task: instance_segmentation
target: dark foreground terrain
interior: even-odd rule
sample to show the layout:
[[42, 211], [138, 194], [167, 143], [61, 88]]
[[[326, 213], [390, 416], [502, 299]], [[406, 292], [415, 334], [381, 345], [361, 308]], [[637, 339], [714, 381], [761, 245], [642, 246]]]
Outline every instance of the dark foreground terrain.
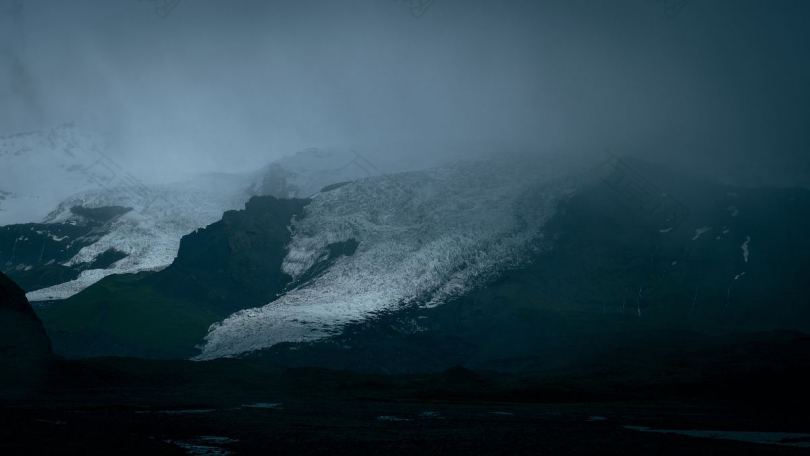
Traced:
[[807, 390], [810, 379], [810, 335], [795, 331], [740, 332], [714, 336], [687, 332], [653, 334], [555, 368], [533, 356], [511, 361], [499, 369], [457, 367], [432, 373], [399, 374], [285, 366], [272, 357], [260, 356], [202, 362], [129, 358], [92, 358], [69, 361], [51, 353], [49, 338], [18, 286], [0, 276], [0, 455], [31, 454], [467, 454], [708, 454], [799, 454], [810, 450]]
[[[752, 443], [631, 430], [629, 425], [663, 429], [676, 429], [780, 431], [803, 430], [799, 420], [780, 422], [778, 426], [748, 411], [742, 416], [738, 410], [706, 407], [691, 407], [684, 404], [561, 404], [470, 403], [410, 401], [406, 402], [302, 400], [287, 400], [272, 408], [249, 407], [235, 402], [228, 404], [187, 404], [194, 408], [166, 409], [145, 404], [120, 405], [115, 402], [64, 403], [5, 409], [2, 419], [2, 454], [443, 454], [629, 454], [694, 455], [805, 454], [807, 450], [796, 447]], [[809, 444], [807, 434], [797, 439], [783, 439], [794, 444]]]
[[[222, 221], [184, 237], [175, 264], [159, 272], [111, 276], [64, 302], [30, 306], [22, 289], [0, 273], [0, 455], [23, 454], [584, 454], [693, 455], [798, 454], [810, 451], [810, 400], [810, 314], [808, 302], [810, 242], [804, 232], [810, 212], [810, 193], [800, 189], [739, 189], [702, 183], [654, 170], [633, 173], [619, 160], [610, 176], [567, 200], [545, 230], [554, 248], [539, 248], [533, 260], [436, 308], [406, 307], [346, 326], [340, 335], [310, 343], [285, 343], [235, 359], [196, 362], [179, 360], [196, 355], [209, 326], [242, 307], [255, 307], [296, 284], [279, 269], [289, 240], [288, 222], [303, 209], [304, 200], [251, 199], [244, 211], [227, 212]], [[340, 257], [354, 255], [357, 241], [330, 245], [329, 255], [304, 276], [314, 278]], [[637, 176], [655, 176], [655, 187], [638, 197]], [[20, 282], [43, 275], [14, 267]]]
[[386, 376], [316, 369], [278, 369], [254, 360], [224, 360], [209, 362], [161, 361], [115, 358], [55, 362], [37, 387], [5, 401], [0, 409], [0, 454], [532, 454], [593, 454], [684, 455], [805, 454], [810, 448], [807, 404], [801, 393], [810, 378], [803, 367], [776, 356], [780, 371], [749, 360], [790, 345], [794, 354], [806, 349], [807, 337], [795, 334], [764, 335], [730, 350], [748, 361], [736, 366], [734, 353], [689, 353], [690, 365], [675, 355], [656, 362], [639, 353], [611, 363], [610, 370], [595, 365], [531, 377], [522, 377], [456, 368], [434, 374]]

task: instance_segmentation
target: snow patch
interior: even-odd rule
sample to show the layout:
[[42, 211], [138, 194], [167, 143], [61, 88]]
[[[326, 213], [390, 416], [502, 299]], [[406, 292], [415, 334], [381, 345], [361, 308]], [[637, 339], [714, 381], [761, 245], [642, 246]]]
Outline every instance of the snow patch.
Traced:
[[749, 259], [749, 244], [751, 239], [750, 236], [746, 236], [746, 239], [741, 246], [742, 253], [743, 257], [745, 263], [748, 263]]
[[707, 226], [697, 228], [694, 235], [691, 240], [693, 241], [697, 240], [705, 233], [711, 230], [711, 227]]

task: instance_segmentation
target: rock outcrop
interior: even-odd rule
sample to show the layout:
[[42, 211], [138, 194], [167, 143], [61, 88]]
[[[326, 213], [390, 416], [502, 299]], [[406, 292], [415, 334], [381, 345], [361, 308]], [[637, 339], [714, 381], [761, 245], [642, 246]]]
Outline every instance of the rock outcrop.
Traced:
[[42, 381], [52, 359], [51, 344], [42, 324], [27, 300], [24, 291], [4, 274], [0, 273], [0, 399], [20, 396], [33, 389]]

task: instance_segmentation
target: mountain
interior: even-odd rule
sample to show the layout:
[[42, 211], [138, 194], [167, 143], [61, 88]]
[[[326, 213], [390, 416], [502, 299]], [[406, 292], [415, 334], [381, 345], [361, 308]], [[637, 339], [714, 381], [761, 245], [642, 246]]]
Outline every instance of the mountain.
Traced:
[[247, 181], [245, 176], [213, 175], [201, 176], [174, 185], [145, 185], [105, 154], [106, 148], [100, 138], [68, 123], [49, 130], [9, 135], [0, 138], [0, 166], [3, 170], [0, 191], [0, 270], [12, 276], [28, 291], [30, 301], [40, 301], [66, 298], [109, 274], [158, 269], [171, 263], [182, 235], [217, 220], [225, 210], [238, 207], [247, 199], [243, 191]]
[[[434, 295], [436, 303], [513, 261], [550, 211], [544, 200], [531, 197], [538, 175], [508, 164], [475, 163], [448, 168], [368, 179], [329, 187], [309, 200], [279, 200], [269, 206], [252, 199], [240, 216], [263, 221], [250, 224], [228, 223], [233, 216], [228, 212], [222, 222], [185, 237], [173, 265], [155, 274], [115, 276], [102, 281], [71, 298], [38, 308], [60, 353], [74, 355], [101, 354], [134, 354], [161, 357], [193, 354], [209, 326], [240, 310], [256, 308], [259, 314], [269, 302], [291, 318], [281, 322], [290, 338], [302, 333], [318, 339], [354, 319], [363, 319], [400, 301]], [[170, 320], [173, 326], [189, 319], [177, 315], [193, 316], [187, 330], [176, 329], [166, 336], [148, 329], [139, 336], [126, 326], [137, 320], [146, 329]], [[240, 239], [277, 232], [274, 251], [267, 245], [245, 245]], [[471, 184], [488, 178], [493, 194], [481, 200]], [[123, 326], [108, 327], [103, 315], [111, 308]], [[301, 214], [279, 209], [282, 201], [292, 201], [304, 210]], [[320, 317], [321, 328], [295, 316], [304, 314]], [[337, 304], [335, 308], [317, 315], [326, 299]], [[228, 262], [225, 252], [238, 256], [241, 262]], [[244, 334], [262, 335], [261, 328], [244, 330]], [[126, 331], [127, 342], [120, 342], [118, 331]], [[405, 184], [419, 188], [419, 193], [406, 190]], [[395, 234], [398, 245], [392, 247], [389, 236]], [[162, 306], [172, 315], [168, 318], [159, 312]], [[228, 226], [227, 236], [215, 226]], [[469, 225], [472, 216], [480, 218], [477, 224]], [[381, 286], [387, 286], [387, 295], [378, 293]], [[376, 279], [374, 271], [385, 271]], [[335, 218], [333, 210], [345, 215]], [[329, 285], [336, 279], [340, 287]], [[438, 253], [441, 261], [430, 258]], [[267, 269], [273, 263], [278, 270]]]
[[[0, 185], [0, 270], [12, 277], [25, 288], [32, 303], [65, 299], [110, 275], [159, 270], [168, 266], [175, 258], [182, 236], [218, 220], [225, 211], [239, 208], [252, 196], [270, 195], [285, 198], [306, 197], [327, 186], [376, 174], [378, 170], [370, 162], [354, 152], [329, 149], [307, 149], [280, 159], [255, 172], [236, 174], [216, 174], [200, 175], [175, 184], [147, 185], [131, 175], [104, 153], [105, 148], [101, 140], [73, 125], [65, 125], [46, 131], [17, 134], [0, 138], [0, 164], [3, 170], [3, 181]], [[91, 220], [76, 211], [103, 213], [110, 210], [115, 215], [102, 220]]]
[[[631, 160], [613, 159], [584, 174], [548, 164], [471, 162], [422, 171], [369, 178], [334, 187], [298, 204], [289, 217], [268, 217], [282, 236], [267, 244], [234, 241], [256, 234], [252, 224], [231, 224], [227, 234], [211, 228], [189, 235], [174, 265], [159, 273], [114, 276], [63, 302], [38, 308], [59, 352], [75, 356], [90, 354], [147, 354], [154, 357], [194, 356], [198, 359], [254, 356], [276, 366], [317, 366], [378, 372], [436, 371], [457, 365], [500, 370], [535, 371], [557, 368], [626, 346], [664, 347], [740, 331], [810, 328], [810, 308], [807, 304], [810, 242], [801, 231], [810, 213], [810, 192], [804, 189], [738, 188], [701, 180], [686, 173]], [[194, 320], [194, 331], [181, 331], [173, 322]], [[245, 217], [258, 217], [260, 205], [242, 211]]]
[[26, 299], [24, 291], [6, 276], [0, 272], [0, 373], [0, 399], [13, 398], [34, 389], [46, 374], [52, 358], [51, 345], [41, 322]]
[[331, 368], [389, 372], [439, 370], [455, 365], [501, 370], [536, 371], [555, 369], [627, 347], [651, 347], [660, 350], [687, 343], [701, 344], [707, 338], [736, 332], [782, 329], [810, 331], [810, 266], [810, 241], [802, 231], [810, 216], [810, 192], [804, 189], [736, 188], [705, 182], [674, 170], [618, 159], [597, 174], [601, 175], [564, 200], [543, 229], [542, 248], [528, 259], [436, 307], [415, 304], [346, 325], [340, 333], [324, 341], [301, 344], [279, 344], [254, 355], [285, 366], [317, 365]]

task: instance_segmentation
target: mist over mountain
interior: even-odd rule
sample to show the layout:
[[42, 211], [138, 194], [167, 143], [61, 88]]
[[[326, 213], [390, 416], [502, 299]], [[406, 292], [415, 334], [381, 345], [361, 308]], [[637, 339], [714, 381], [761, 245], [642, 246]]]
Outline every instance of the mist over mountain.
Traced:
[[297, 0], [0, 0], [0, 454], [421, 454], [796, 454], [810, 447], [806, 393], [810, 375], [810, 238], [810, 4], [802, 1], [592, 0]]
[[[252, 171], [288, 153], [310, 147], [358, 149], [386, 172], [405, 165], [429, 167], [437, 155], [507, 148], [621, 151], [690, 168], [734, 184], [807, 185], [807, 99], [808, 8], [803, 2], [784, 0], [772, 6], [756, 1], [685, 2], [666, 0], [629, 0], [605, 4], [588, 0], [531, 2], [362, 0], [348, 5], [322, 0], [295, 2], [241, 0], [126, 1], [119, 5], [96, 0], [58, 1], [2, 0], [0, 70], [3, 83], [1, 134], [47, 129], [71, 121], [105, 138], [106, 154], [142, 181], [176, 181], [204, 171]], [[424, 13], [415, 17], [412, 6], [425, 4]]]

